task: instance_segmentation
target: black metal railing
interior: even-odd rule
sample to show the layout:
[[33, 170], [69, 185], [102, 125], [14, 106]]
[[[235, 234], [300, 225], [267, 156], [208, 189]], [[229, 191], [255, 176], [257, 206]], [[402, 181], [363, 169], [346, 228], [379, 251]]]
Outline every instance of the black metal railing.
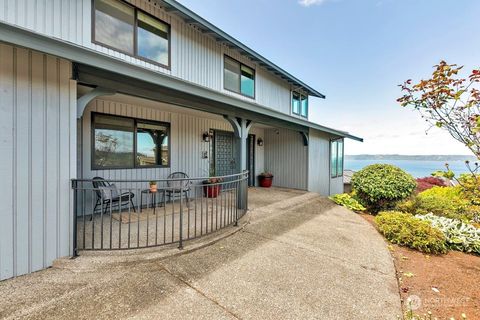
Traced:
[[[115, 250], [144, 248], [177, 243], [181, 249], [184, 241], [194, 239], [214, 232], [231, 225], [236, 225], [239, 219], [246, 213], [248, 202], [248, 172], [231, 175], [209, 178], [181, 178], [153, 180], [105, 180], [97, 178], [91, 179], [73, 179], [72, 184], [74, 196], [74, 256], [81, 250]], [[150, 182], [155, 182], [157, 187], [150, 187]]]

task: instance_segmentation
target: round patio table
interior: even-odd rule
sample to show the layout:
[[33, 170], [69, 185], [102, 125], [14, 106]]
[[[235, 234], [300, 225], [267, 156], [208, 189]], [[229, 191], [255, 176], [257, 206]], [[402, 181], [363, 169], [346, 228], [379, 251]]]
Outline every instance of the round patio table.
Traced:
[[[150, 195], [151, 201], [151, 207], [153, 207], [153, 213], [155, 216], [156, 212], [156, 207], [157, 207], [156, 203], [156, 199], [157, 193], [162, 193], [163, 199], [165, 199], [165, 194], [166, 194], [165, 190], [158, 190], [154, 192], [153, 192], [149, 189], [145, 189], [141, 191], [140, 200], [140, 212], [142, 211], [143, 205], [143, 196], [145, 193], [147, 200], [146, 199], [147, 203], [146, 202], [147, 207], [146, 207], [148, 210], [148, 195]], [[163, 200], [160, 206], [163, 206], [163, 202], [165, 202]]]

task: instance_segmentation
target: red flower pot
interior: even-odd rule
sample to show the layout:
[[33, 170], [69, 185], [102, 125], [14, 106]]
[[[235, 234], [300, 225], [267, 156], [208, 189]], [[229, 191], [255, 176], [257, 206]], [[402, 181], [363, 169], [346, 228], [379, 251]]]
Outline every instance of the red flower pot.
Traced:
[[206, 185], [203, 187], [204, 193], [204, 195], [208, 198], [214, 198], [218, 197], [219, 194], [221, 189], [221, 185]]
[[270, 177], [260, 176], [259, 179], [260, 186], [266, 188], [270, 188], [272, 185], [273, 180], [273, 176]]

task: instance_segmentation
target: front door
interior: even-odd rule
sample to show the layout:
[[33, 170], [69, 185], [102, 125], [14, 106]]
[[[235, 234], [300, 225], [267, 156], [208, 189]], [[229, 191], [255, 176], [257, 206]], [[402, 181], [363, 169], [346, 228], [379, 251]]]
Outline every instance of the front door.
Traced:
[[255, 186], [255, 174], [256, 176], [255, 169], [255, 145], [256, 139], [255, 135], [251, 134], [249, 134], [247, 140], [247, 169], [249, 172], [248, 186], [251, 187], [251, 186]]
[[235, 151], [235, 141], [233, 132], [219, 131], [215, 130], [214, 142], [215, 176], [222, 176], [234, 174], [236, 170]]

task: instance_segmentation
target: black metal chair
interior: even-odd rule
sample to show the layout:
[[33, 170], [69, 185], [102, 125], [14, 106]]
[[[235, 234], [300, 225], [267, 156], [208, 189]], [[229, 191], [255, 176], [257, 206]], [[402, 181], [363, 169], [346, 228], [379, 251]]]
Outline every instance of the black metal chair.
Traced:
[[[172, 197], [175, 198], [175, 195], [180, 194], [183, 192], [185, 196], [187, 204], [189, 203], [189, 194], [191, 182], [188, 175], [182, 172], [174, 172], [167, 177], [167, 186], [166, 193], [168, 196], [169, 201], [171, 201]], [[169, 180], [171, 179], [187, 179], [185, 180]]]
[[135, 213], [136, 211], [133, 201], [135, 194], [131, 192], [125, 192], [121, 194], [118, 194], [118, 188], [113, 184], [111, 184], [102, 177], [93, 177], [92, 182], [97, 197], [95, 206], [90, 220], [93, 220], [93, 215], [96, 211], [99, 205], [104, 208], [104, 215], [109, 208], [115, 205], [119, 207], [126, 205], [131, 205]]

